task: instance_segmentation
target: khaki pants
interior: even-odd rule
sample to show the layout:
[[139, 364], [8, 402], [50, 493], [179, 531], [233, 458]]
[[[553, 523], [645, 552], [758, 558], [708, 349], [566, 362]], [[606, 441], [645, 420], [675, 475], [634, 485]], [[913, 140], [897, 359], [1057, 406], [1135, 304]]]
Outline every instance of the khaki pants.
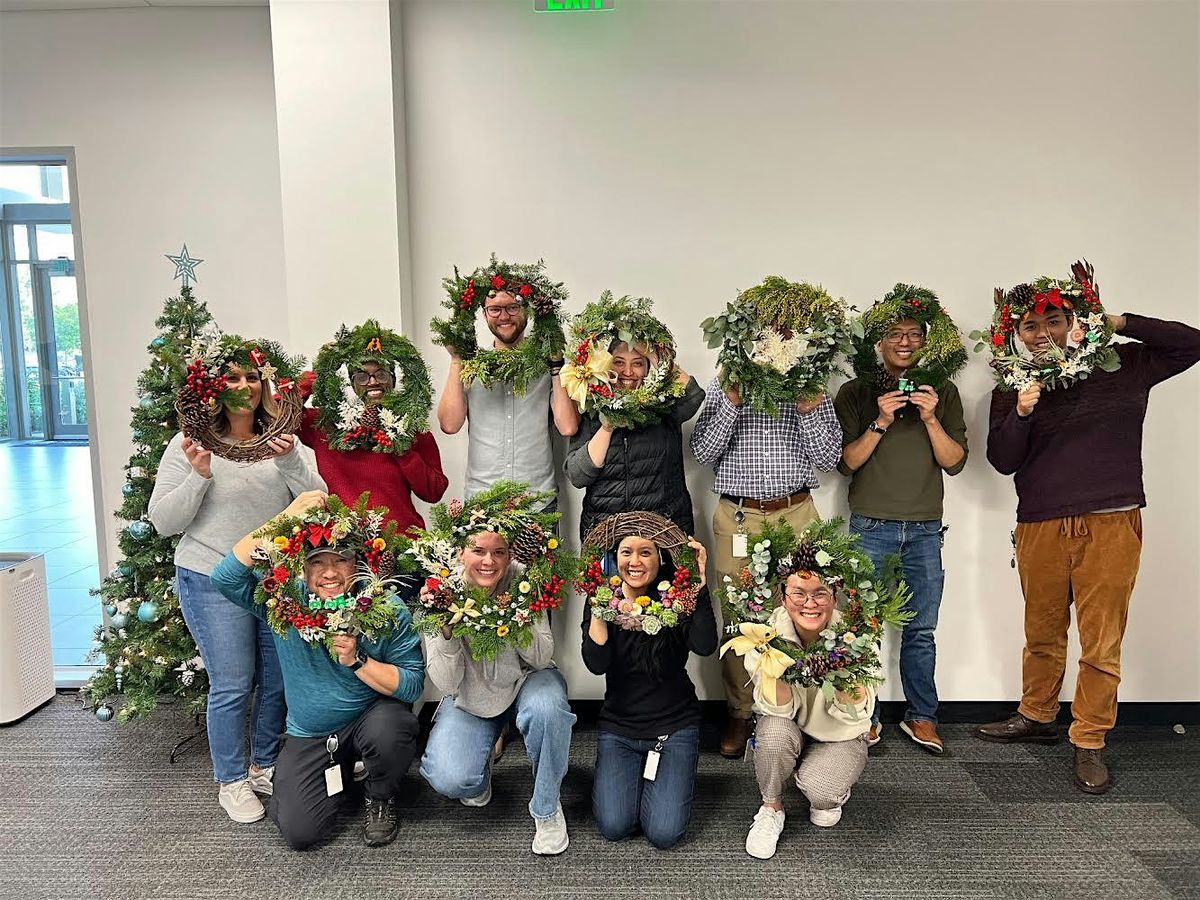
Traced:
[[[738, 505], [721, 497], [713, 517], [714, 546], [712, 552], [714, 578], [711, 583], [719, 589], [726, 574], [736, 581], [742, 566], [749, 562], [749, 557], [735, 558], [732, 553], [732, 535], [738, 531], [735, 515]], [[731, 652], [722, 657], [722, 678], [730, 717], [748, 719], [751, 715], [753, 703], [752, 691], [742, 658]], [[752, 535], [767, 521], [778, 521], [781, 517], [799, 533], [808, 524], [819, 519], [813, 499], [809, 496], [787, 508], [767, 513], [743, 507], [745, 532]]]
[[1075, 605], [1082, 654], [1072, 708], [1071, 742], [1079, 748], [1100, 749], [1116, 720], [1121, 645], [1140, 559], [1142, 532], [1140, 510], [1134, 510], [1076, 516], [1016, 525], [1016, 554], [1025, 603], [1022, 701], [1018, 710], [1029, 719], [1045, 723], [1056, 719], [1065, 669], [1071, 603]]
[[754, 765], [759, 788], [764, 802], [776, 802], [782, 800], [787, 781], [793, 778], [814, 809], [836, 809], [845, 803], [852, 788], [864, 770], [868, 755], [865, 734], [849, 740], [824, 742], [805, 737], [795, 720], [771, 715], [759, 715], [755, 731]]

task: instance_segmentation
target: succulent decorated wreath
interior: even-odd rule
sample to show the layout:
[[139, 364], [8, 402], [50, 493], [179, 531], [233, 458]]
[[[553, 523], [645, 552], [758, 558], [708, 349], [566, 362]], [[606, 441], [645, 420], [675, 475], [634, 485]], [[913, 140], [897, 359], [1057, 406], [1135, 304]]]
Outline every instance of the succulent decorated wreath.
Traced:
[[[413, 540], [407, 552], [415, 558], [425, 577], [426, 593], [411, 600], [414, 621], [421, 632], [432, 635], [448, 624], [454, 638], [465, 637], [474, 659], [494, 659], [507, 645], [526, 646], [532, 641], [532, 624], [548, 610], [559, 608], [567, 597], [567, 588], [575, 574], [578, 559], [562, 550], [554, 530], [560, 514], [540, 512], [540, 507], [551, 494], [530, 491], [527, 484], [503, 481], [465, 501], [454, 499], [431, 508], [431, 526], [428, 530], [410, 529]], [[515, 569], [507, 585], [496, 596], [466, 582], [460, 555], [475, 534], [488, 531], [500, 534], [508, 543]]]
[[[416, 570], [414, 563], [403, 552], [406, 541], [396, 534], [396, 522], [386, 522], [386, 507], [369, 508], [369, 492], [364, 492], [351, 508], [331, 494], [323, 506], [314, 507], [300, 516], [278, 516], [254, 534], [259, 541], [252, 553], [261, 578], [254, 597], [267, 608], [267, 622], [275, 632], [286, 637], [293, 628], [307, 643], [323, 642], [334, 657], [333, 638], [339, 633], [361, 633], [372, 639], [395, 625], [397, 614], [404, 604], [397, 594], [400, 575]], [[303, 585], [303, 572], [307, 554], [320, 547], [355, 552], [360, 564], [352, 591], [336, 598], [320, 599]]]
[[[726, 577], [723, 602], [744, 613], [747, 620], [726, 628], [737, 635], [722, 646], [721, 655], [731, 650], [740, 656], [750, 653], [764, 679], [782, 679], [806, 686], [820, 686], [827, 700], [832, 700], [834, 691], [857, 685], [880, 684], [884, 680], [879, 658], [879, 645], [885, 624], [899, 626], [913, 617], [905, 608], [909, 592], [898, 576], [899, 558], [889, 560], [884, 573], [878, 577], [868, 556], [857, 548], [858, 536], [842, 533], [843, 519], [811, 523], [797, 536], [783, 518], [760, 531], [753, 542], [754, 554], [737, 582]], [[819, 577], [834, 593], [840, 612], [808, 648], [782, 639], [767, 621], [780, 602], [789, 575], [805, 572]]]
[[[695, 553], [688, 544], [688, 536], [671, 521], [655, 513], [641, 511], [610, 515], [595, 525], [584, 538], [580, 573], [574, 587], [587, 599], [593, 614], [626, 630], [641, 631], [651, 635], [676, 625], [694, 612], [701, 587], [700, 573]], [[604, 576], [602, 558], [626, 537], [641, 537], [654, 542], [661, 549], [670, 553], [675, 570], [671, 581], [665, 579], [656, 584], [656, 597], [626, 598], [620, 589], [621, 579], [618, 575]]]
[[[188, 364], [186, 380], [175, 401], [182, 433], [218, 456], [236, 462], [254, 462], [274, 456], [269, 440], [294, 433], [300, 425], [303, 401], [295, 381], [304, 364], [303, 357], [289, 357], [277, 343], [265, 340], [247, 340], [236, 334], [223, 334], [213, 327], [197, 337], [189, 349], [192, 361]], [[256, 412], [256, 438], [232, 443], [223, 437], [221, 430], [224, 409], [243, 409], [248, 406], [249, 389], [229, 387], [226, 371], [231, 364], [247, 372], [258, 371], [262, 387], [261, 401]]]
[[[1110, 373], [1120, 368], [1120, 358], [1111, 342], [1113, 331], [1101, 303], [1092, 265], [1081, 259], [1071, 266], [1071, 279], [1057, 279], [1043, 275], [1032, 282], [1018, 285], [1006, 292], [1000, 288], [994, 290], [994, 311], [991, 326], [985, 331], [973, 331], [969, 337], [978, 341], [975, 351], [991, 350], [991, 364], [999, 389], [1020, 391], [1037, 381], [1046, 389], [1066, 388], [1087, 377], [1096, 367]], [[1067, 348], [1063, 349], [1052, 342], [1044, 353], [1029, 355], [1016, 333], [1022, 318], [1031, 311], [1040, 315], [1053, 308], [1061, 310], [1071, 321]]]
[[739, 387], [744, 405], [776, 416], [779, 407], [803, 399], [811, 399], [823, 393], [831, 376], [838, 371], [837, 357], [850, 352], [854, 325], [846, 301], [834, 298], [819, 286], [790, 282], [778, 276], [768, 276], [761, 284], [740, 292], [721, 315], [704, 320], [701, 325], [710, 348], [720, 348], [718, 359], [722, 388]]
[[[383, 328], [376, 320], [368, 320], [352, 330], [343, 325], [330, 343], [325, 344], [316, 356], [311, 403], [318, 413], [316, 424], [327, 436], [330, 448], [339, 451], [358, 449], [400, 455], [409, 448], [416, 434], [427, 430], [432, 394], [428, 368], [412, 342], [391, 330]], [[379, 402], [365, 402], [354, 389], [352, 378], [367, 363], [375, 363], [390, 373], [391, 384]]]
[[[967, 353], [956, 326], [933, 292], [923, 287], [899, 283], [860, 317], [862, 334], [855, 336], [852, 363], [856, 377], [875, 384], [881, 392], [900, 390], [910, 393], [924, 383], [936, 389], [953, 380], [967, 363]], [[899, 377], [888, 372], [879, 359], [876, 348], [893, 325], [902, 320], [915, 320], [925, 329], [925, 344], [913, 353], [911, 366]]]
[[[541, 260], [534, 264], [513, 264], [498, 260], [493, 253], [489, 263], [464, 277], [455, 266], [452, 277], [444, 278], [442, 284], [448, 296], [442, 305], [453, 313], [448, 319], [434, 318], [430, 323], [435, 343], [452, 349], [462, 358], [462, 379], [465, 385], [476, 379], [486, 388], [498, 382], [510, 382], [517, 394], [524, 394], [529, 386], [548, 370], [551, 360], [563, 359], [565, 343], [562, 327], [561, 305], [568, 296], [562, 284], [551, 281], [544, 273], [545, 263]], [[529, 333], [516, 348], [480, 349], [476, 338], [476, 318], [486, 298], [501, 292], [507, 292], [534, 315]]]
[[[614, 297], [606, 290], [597, 301], [589, 304], [571, 323], [571, 345], [575, 348], [562, 368], [560, 379], [566, 391], [582, 413], [595, 413], [601, 421], [617, 427], [635, 427], [659, 421], [668, 414], [687, 388], [676, 379], [674, 339], [669, 329], [652, 314], [652, 302], [646, 298]], [[612, 368], [612, 351], [620, 342], [636, 349], [649, 359], [650, 369], [640, 386], [631, 390], [620, 389]]]

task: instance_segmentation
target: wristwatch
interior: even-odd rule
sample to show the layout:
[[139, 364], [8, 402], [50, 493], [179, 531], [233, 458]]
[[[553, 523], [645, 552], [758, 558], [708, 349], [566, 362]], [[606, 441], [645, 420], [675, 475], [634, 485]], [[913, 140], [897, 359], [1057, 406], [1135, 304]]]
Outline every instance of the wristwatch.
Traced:
[[369, 658], [361, 646], [358, 646], [356, 650], [356, 661], [348, 667], [350, 671], [355, 672], [362, 667]]
[[869, 423], [867, 431], [874, 432], [882, 436], [887, 433], [887, 429], [879, 426], [875, 420], [873, 420]]

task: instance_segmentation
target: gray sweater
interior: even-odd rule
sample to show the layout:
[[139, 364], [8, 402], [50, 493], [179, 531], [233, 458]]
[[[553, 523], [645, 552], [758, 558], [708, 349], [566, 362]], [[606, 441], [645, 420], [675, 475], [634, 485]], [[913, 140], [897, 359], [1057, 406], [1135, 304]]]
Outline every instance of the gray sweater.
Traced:
[[182, 534], [174, 558], [176, 565], [208, 576], [239, 539], [281, 511], [299, 494], [311, 490], [326, 490], [326, 484], [318, 473], [313, 451], [297, 441], [293, 451], [282, 457], [251, 463], [237, 463], [212, 455], [211, 460], [211, 477], [206, 479], [193, 470], [182, 449], [183, 434], [177, 434], [169, 443], [160, 463], [148, 508], [148, 516], [157, 531], [164, 535]]

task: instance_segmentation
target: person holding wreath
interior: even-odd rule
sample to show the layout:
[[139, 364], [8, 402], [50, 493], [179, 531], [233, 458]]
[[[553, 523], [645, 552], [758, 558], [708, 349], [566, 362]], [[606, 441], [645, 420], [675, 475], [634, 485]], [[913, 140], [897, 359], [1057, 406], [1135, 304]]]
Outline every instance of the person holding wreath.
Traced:
[[399, 545], [394, 522], [387, 522], [387, 509], [371, 509], [365, 492], [353, 508], [318, 491], [302, 493], [281, 513], [242, 538], [212, 572], [212, 583], [231, 603], [267, 626], [279, 657], [288, 699], [287, 731], [278, 762], [269, 813], [290, 848], [304, 850], [332, 836], [354, 761], [361, 758], [366, 768], [365, 811], [361, 835], [366, 846], [391, 844], [399, 831], [396, 797], [415, 753], [419, 725], [411, 707], [425, 686], [420, 641], [404, 603], [418, 581], [397, 575]]
[[528, 807], [535, 824], [532, 853], [557, 856], [568, 848], [569, 836], [559, 796], [561, 781], [566, 774], [572, 729], [576, 719], [568, 704], [565, 680], [553, 663], [554, 641], [545, 612], [562, 604], [574, 565], [571, 556], [561, 552], [554, 530], [559, 514], [543, 511], [548, 497], [516, 482], [503, 481], [464, 502], [456, 500], [433, 507], [431, 530], [418, 534], [411, 550], [428, 577], [414, 606], [418, 626], [424, 634], [430, 680], [446, 694], [439, 704], [419, 770], [434, 790], [469, 807], [485, 807], [492, 799], [493, 749], [500, 730], [511, 721], [522, 734], [533, 772], [533, 793]]
[[[841, 455], [841, 432], [832, 402], [824, 393], [838, 356], [850, 347], [850, 325], [847, 305], [816, 286], [789, 282], [772, 275], [761, 284], [739, 294], [722, 315], [701, 323], [710, 347], [720, 347], [718, 376], [710, 382], [691, 440], [691, 449], [699, 463], [714, 466], [714, 490], [720, 497], [713, 519], [715, 573], [717, 582], [736, 573], [748, 551], [748, 534], [770, 519], [782, 515], [797, 532], [819, 516], [810, 494], [818, 485], [817, 470], [833, 470]], [[719, 751], [728, 758], [741, 758], [751, 728], [752, 697], [741, 665], [726, 658], [722, 671], [729, 718]], [[726, 625], [737, 624], [725, 607]]]
[[413, 526], [424, 528], [424, 521], [415, 508], [412, 497], [431, 503], [440, 500], [448, 485], [435, 440], [426, 427], [432, 400], [428, 370], [418, 351], [408, 339], [370, 319], [352, 330], [342, 326], [333, 341], [322, 347], [315, 361], [310, 408], [305, 411], [298, 437], [315, 452], [318, 468], [332, 493], [348, 503], [369, 490], [371, 506], [386, 507], [402, 534]]
[[[294, 381], [299, 365], [271, 341], [247, 341], [237, 335], [206, 334], [192, 349], [187, 382], [177, 401], [183, 431], [170, 440], [162, 458], [148, 508], [150, 523], [163, 535], [182, 534], [174, 554], [181, 610], [211, 680], [206, 712], [208, 740], [220, 805], [234, 822], [252, 823], [266, 813], [257, 793], [269, 797], [285, 714], [284, 686], [270, 631], [251, 614], [232, 605], [209, 580], [212, 572], [239, 537], [307, 491], [326, 490], [310, 450], [295, 439], [301, 403]], [[246, 752], [246, 719], [250, 712], [250, 760]]]
[[639, 830], [654, 847], [667, 850], [682, 840], [690, 819], [699, 752], [701, 711], [694, 686], [685, 668], [691, 655], [709, 656], [717, 647], [716, 621], [705, 578], [706, 549], [669, 520], [652, 512], [624, 512], [602, 519], [584, 539], [585, 565], [576, 587], [586, 598], [583, 621], [583, 661], [591, 673], [606, 676], [605, 699], [599, 715], [599, 732], [592, 801], [597, 827], [608, 840], [620, 840]]
[[[854, 379], [840, 387], [835, 403], [844, 445], [838, 469], [849, 477], [850, 530], [861, 537], [861, 548], [878, 568], [889, 555], [900, 555], [905, 582], [913, 593], [908, 607], [915, 614], [901, 632], [900, 671], [907, 708], [900, 727], [913, 741], [933, 755], [944, 753], [944, 743], [937, 730], [938, 697], [935, 679], [936, 652], [935, 633], [944, 585], [943, 475], [957, 475], [967, 463], [967, 438], [962, 403], [953, 379], [968, 359], [957, 329], [932, 291], [899, 283], [860, 317], [863, 335], [855, 339]], [[868, 742], [873, 745], [880, 739], [880, 707], [876, 703]]]
[[[1025, 606], [1021, 703], [1012, 718], [980, 727], [976, 736], [993, 742], [1053, 742], [1066, 660], [1071, 605], [1075, 608], [1081, 652], [1069, 737], [1075, 749], [1074, 781], [1077, 788], [1092, 795], [1106, 792], [1112, 784], [1104, 755], [1106, 735], [1115, 723], [1123, 636], [1142, 549], [1142, 432], [1150, 388], [1192, 367], [1200, 358], [1200, 329], [1131, 313], [1116, 315], [1103, 310], [1092, 267], [1082, 260], [1073, 265], [1071, 279], [1042, 278], [995, 294], [995, 311], [990, 329], [973, 335], [992, 350], [998, 385], [992, 395], [987, 456], [997, 472], [1014, 475], [1018, 502], [1014, 546]], [[1135, 340], [1110, 346], [1114, 334]]]
[[571, 438], [565, 466], [570, 483], [585, 490], [580, 521], [580, 539], [604, 516], [636, 509], [655, 512], [674, 522], [687, 535], [695, 532], [692, 503], [684, 477], [682, 425], [699, 411], [705, 395], [695, 380], [675, 364], [675, 343], [669, 329], [653, 316], [649, 299], [614, 298], [608, 291], [574, 320], [571, 337], [574, 350], [562, 369], [561, 380], [583, 415], [578, 431]]
[[[505, 263], [492, 256], [489, 263], [463, 278], [457, 270], [442, 282], [448, 296], [444, 304], [452, 316], [431, 321], [435, 341], [446, 348], [452, 361], [436, 414], [444, 434], [457, 434], [470, 419], [465, 494], [472, 497], [502, 480], [521, 482], [546, 495], [546, 510], [558, 508], [550, 422], [559, 434], [569, 438], [579, 427], [579, 412], [557, 378], [563, 363], [564, 341], [561, 324], [561, 304], [567, 296], [564, 287], [545, 276], [543, 261], [530, 265]], [[476, 313], [481, 311], [494, 340], [492, 349], [480, 350], [476, 337]]]

